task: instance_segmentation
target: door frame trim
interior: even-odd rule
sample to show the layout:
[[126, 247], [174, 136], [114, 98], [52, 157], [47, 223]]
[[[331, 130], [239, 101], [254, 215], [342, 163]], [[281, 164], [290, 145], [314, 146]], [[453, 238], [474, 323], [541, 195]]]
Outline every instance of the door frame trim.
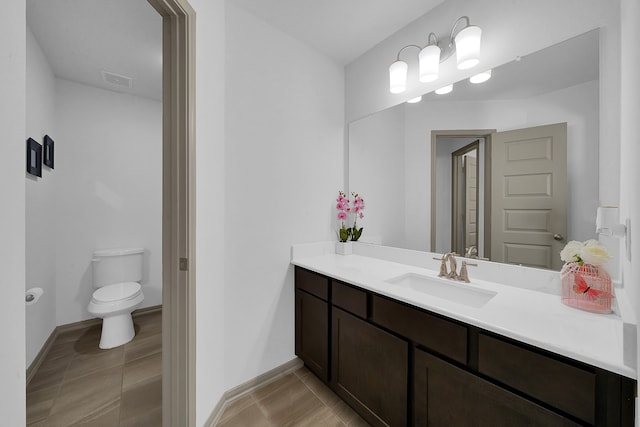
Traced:
[[163, 278], [162, 295], [163, 305], [162, 328], [162, 380], [163, 426], [195, 426], [195, 292], [196, 286], [195, 269], [196, 265], [195, 254], [195, 77], [195, 12], [187, 0], [148, 0], [149, 4], [163, 17], [163, 157], [162, 260]]
[[[452, 159], [451, 164], [452, 177], [451, 182], [451, 210], [452, 214], [451, 229], [451, 248], [454, 252], [455, 243], [459, 237], [459, 231], [456, 225], [458, 221], [457, 219], [460, 213], [460, 206], [458, 190], [460, 184], [459, 179], [460, 175], [459, 158], [474, 150], [479, 154], [479, 139], [455, 151], [451, 155]], [[479, 213], [478, 207], [476, 204], [476, 226], [478, 225]], [[476, 203], [478, 203], [479, 184], [476, 184]], [[477, 166], [476, 173], [477, 182], [479, 182], [477, 176], [479, 165]], [[462, 239], [464, 241], [466, 237]]]
[[[491, 199], [491, 134], [497, 131], [494, 129], [473, 129], [469, 130], [431, 130], [431, 172], [430, 183], [431, 201], [430, 199], [431, 212], [430, 251], [435, 253], [436, 241], [436, 224], [435, 220], [436, 216], [436, 141], [438, 137], [472, 137], [485, 138], [484, 161], [485, 159], [484, 186], [485, 213], [484, 216], [484, 257], [490, 257], [491, 241], [490, 242], [491, 221], [491, 207], [490, 203]], [[465, 254], [458, 254], [462, 256]]]

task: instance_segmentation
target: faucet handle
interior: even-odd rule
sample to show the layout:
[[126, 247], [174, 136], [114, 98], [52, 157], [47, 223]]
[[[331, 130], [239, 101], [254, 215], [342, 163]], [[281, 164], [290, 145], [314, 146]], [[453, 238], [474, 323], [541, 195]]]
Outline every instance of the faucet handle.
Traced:
[[476, 258], [478, 255], [478, 250], [476, 246], [474, 245], [472, 245], [465, 249], [465, 257], [470, 258]]
[[446, 264], [446, 260], [447, 260], [446, 256], [441, 257], [443, 258], [439, 258], [433, 257], [434, 261], [435, 260], [441, 261], [440, 271], [438, 275], [438, 277], [444, 277], [448, 276], [447, 268]]
[[467, 266], [477, 266], [477, 264], [473, 263], [467, 263], [467, 262], [463, 260], [462, 263], [459, 276], [458, 277], [459, 280], [464, 282], [466, 283], [470, 283], [469, 277], [468, 275]]

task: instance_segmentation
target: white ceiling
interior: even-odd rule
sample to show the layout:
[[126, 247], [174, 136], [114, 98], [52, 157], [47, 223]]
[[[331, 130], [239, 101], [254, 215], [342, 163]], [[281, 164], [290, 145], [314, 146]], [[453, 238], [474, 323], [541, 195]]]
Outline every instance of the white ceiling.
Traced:
[[227, 0], [262, 19], [273, 26], [313, 47], [341, 64], [346, 65], [377, 44], [445, 1], [443, 0]]
[[[162, 21], [160, 15], [144, 0], [27, 0], [27, 23], [43, 51], [56, 77], [83, 83], [89, 85], [159, 100], [161, 100], [162, 62]], [[101, 70], [132, 78], [132, 89], [125, 89], [102, 80]]]

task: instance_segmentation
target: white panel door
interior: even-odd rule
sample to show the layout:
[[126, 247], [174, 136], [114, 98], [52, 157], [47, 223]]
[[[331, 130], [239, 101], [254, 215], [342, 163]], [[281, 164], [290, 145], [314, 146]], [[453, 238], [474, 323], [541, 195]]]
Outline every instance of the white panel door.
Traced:
[[562, 265], [559, 254], [565, 244], [566, 226], [567, 172], [566, 138], [567, 127], [566, 123], [556, 124], [496, 133], [492, 134], [491, 180], [492, 184], [491, 260], [502, 262], [559, 270]]

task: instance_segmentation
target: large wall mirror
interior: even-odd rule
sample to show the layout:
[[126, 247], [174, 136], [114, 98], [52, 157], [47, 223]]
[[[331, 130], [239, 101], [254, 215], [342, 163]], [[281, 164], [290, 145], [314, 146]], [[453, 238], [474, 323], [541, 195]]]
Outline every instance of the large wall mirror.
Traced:
[[456, 83], [448, 95], [425, 94], [419, 103], [398, 105], [349, 124], [349, 190], [359, 192], [367, 202], [367, 217], [362, 223], [366, 230], [361, 240], [402, 248], [443, 253], [451, 251], [492, 260], [543, 268], [560, 269], [559, 252], [568, 240], [585, 240], [594, 237], [595, 212], [598, 204], [599, 98], [599, 33], [594, 30], [493, 69], [491, 80], [481, 84], [472, 84], [467, 80]]

